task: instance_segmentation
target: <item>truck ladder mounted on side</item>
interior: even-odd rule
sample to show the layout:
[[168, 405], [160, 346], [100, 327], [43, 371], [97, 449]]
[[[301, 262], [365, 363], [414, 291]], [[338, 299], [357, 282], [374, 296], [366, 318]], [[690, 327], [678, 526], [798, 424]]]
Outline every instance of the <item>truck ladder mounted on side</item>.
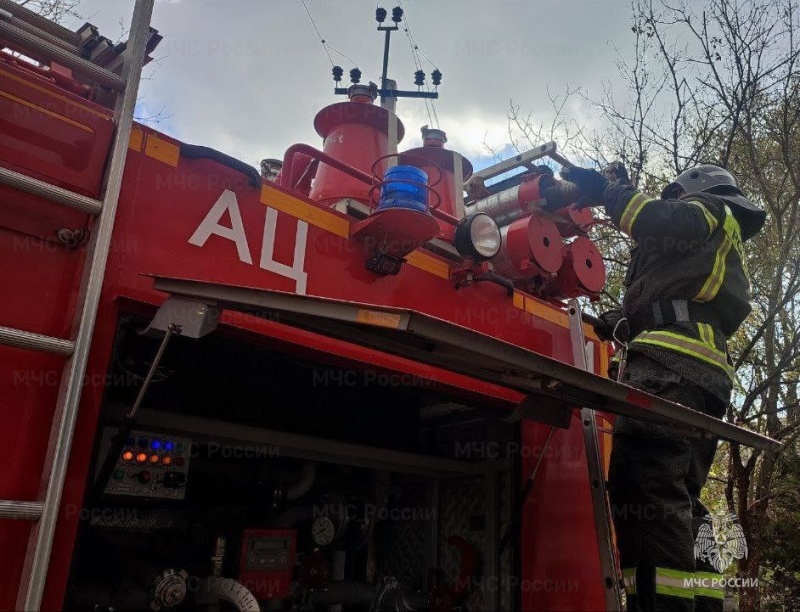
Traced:
[[[591, 492], [602, 578], [602, 584], [607, 610], [622, 610], [622, 603], [619, 582], [617, 578], [617, 569], [604, 473], [599, 444], [599, 434], [595, 410], [583, 407], [579, 412], [583, 428], [586, 457]], [[569, 303], [568, 310], [571, 344], [575, 368], [590, 371], [589, 361], [586, 354], [586, 342], [584, 334], [582, 313], [579, 301], [573, 298]]]
[[0, 167], [0, 183], [72, 208], [98, 216], [91, 240], [81, 283], [76, 319], [70, 339], [56, 338], [7, 327], [0, 327], [0, 344], [28, 350], [46, 352], [66, 357], [37, 501], [0, 500], [0, 519], [36, 520], [31, 532], [16, 607], [20, 610], [31, 611], [40, 609], [87, 363], [113, 230], [143, 64], [150, 35], [150, 22], [155, 0], [136, 0], [121, 76], [84, 58], [76, 33], [55, 24], [8, 0], [0, 3], [0, 39], [23, 53], [27, 52], [59, 63], [105, 86], [118, 92], [114, 110], [115, 133], [106, 167], [102, 199], [94, 199]]

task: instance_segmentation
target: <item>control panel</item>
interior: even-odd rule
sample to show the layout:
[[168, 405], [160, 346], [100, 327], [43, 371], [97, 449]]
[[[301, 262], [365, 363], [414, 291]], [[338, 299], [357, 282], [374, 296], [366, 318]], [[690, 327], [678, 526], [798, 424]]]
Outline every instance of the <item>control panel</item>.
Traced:
[[245, 586], [259, 599], [283, 599], [289, 596], [290, 584], [295, 563], [296, 547], [296, 531], [284, 529], [248, 529], [243, 532], [241, 552], [239, 581]]
[[[188, 472], [191, 450], [191, 439], [187, 438], [141, 431], [131, 431], [127, 436], [104, 490], [106, 495], [121, 495], [165, 499], [184, 499], [188, 478]], [[117, 430], [113, 428], [105, 428], [102, 435], [101, 462], [104, 461], [111, 448], [112, 439]]]

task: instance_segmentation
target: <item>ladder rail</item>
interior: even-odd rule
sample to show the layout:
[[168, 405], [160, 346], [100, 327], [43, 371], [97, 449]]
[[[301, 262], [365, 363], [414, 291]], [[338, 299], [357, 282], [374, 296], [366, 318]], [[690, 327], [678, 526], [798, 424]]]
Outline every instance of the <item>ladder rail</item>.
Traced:
[[[617, 567], [606, 488], [599, 445], [599, 434], [595, 410], [588, 408], [581, 408], [581, 414], [587, 463], [598, 547], [600, 558], [603, 584], [602, 585], [607, 611], [615, 611], [622, 610], [622, 602], [617, 573]], [[568, 305], [569, 326], [574, 365], [581, 369], [590, 371], [586, 353], [586, 343], [583, 328], [583, 320], [580, 304], [577, 299], [571, 299]]]
[[80, 35], [57, 23], [11, 0], [0, 0], [0, 10], [4, 10], [12, 15], [18, 20], [36, 28], [71, 45], [77, 46], [81, 43]]
[[57, 44], [33, 34], [27, 30], [0, 18], [0, 39], [19, 46], [24, 54], [25, 50], [47, 57], [107, 87], [120, 91], [124, 89], [126, 80], [122, 77], [81, 57]]
[[21, 19], [15, 15], [13, 11], [6, 11], [0, 8], [0, 19], [4, 19], [21, 30], [25, 30], [29, 35], [37, 37], [46, 41], [76, 55], [81, 55], [82, 49], [77, 45], [72, 44], [57, 36], [39, 28]]
[[74, 354], [66, 365], [60, 388], [42, 480], [43, 505], [41, 518], [33, 527], [28, 547], [16, 608], [27, 611], [40, 609], [45, 585], [81, 395], [111, 241], [138, 91], [149, 32], [149, 26], [155, 0], [136, 0], [129, 37], [129, 53], [124, 71], [125, 92], [118, 98], [115, 110], [116, 131], [108, 169], [102, 210], [90, 244], [90, 257], [81, 285], [82, 310], [78, 318]]

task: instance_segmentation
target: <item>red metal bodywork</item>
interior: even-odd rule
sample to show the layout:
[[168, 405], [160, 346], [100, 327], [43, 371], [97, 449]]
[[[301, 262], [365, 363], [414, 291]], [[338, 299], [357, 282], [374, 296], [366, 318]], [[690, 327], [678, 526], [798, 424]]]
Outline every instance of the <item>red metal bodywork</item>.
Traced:
[[[451, 263], [428, 251], [414, 251], [396, 276], [378, 276], [364, 268], [365, 245], [349, 237], [358, 220], [269, 182], [254, 189], [240, 173], [215, 161], [179, 157], [179, 143], [149, 128], [135, 126], [125, 172], [115, 230], [57, 527], [43, 609], [60, 609], [66, 587], [78, 523], [86, 517], [82, 501], [108, 371], [110, 354], [120, 312], [153, 313], [166, 297], [153, 289], [149, 274], [265, 288], [413, 309], [572, 363], [567, 317], [561, 309], [518, 291], [510, 298], [502, 286], [477, 283], [457, 289], [449, 276]], [[582, 428], [577, 418], [569, 430], [557, 430], [525, 509], [521, 543], [522, 606], [525, 610], [598, 610], [604, 606]], [[50, 205], [7, 189], [0, 214], [0, 276], [4, 295], [1, 325], [67, 338], [73, 319], [84, 253], [52, 241], [52, 234], [41, 228], [92, 226], [83, 214], [67, 211], [54, 219]], [[63, 361], [61, 358], [0, 346], [0, 499], [36, 500]], [[522, 397], [518, 392], [342, 341], [229, 311], [222, 315], [222, 325], [230, 333], [295, 354], [339, 364], [361, 364], [431, 378], [441, 390], [513, 410]], [[20, 551], [9, 556], [0, 579], [0, 610], [13, 608], [31, 522], [0, 521], [0, 551]], [[91, 193], [98, 185], [81, 171], [82, 184], [44, 155], [20, 156], [14, 169]], [[529, 475], [542, 448], [549, 426], [526, 422], [522, 429], [522, 474]], [[359, 185], [355, 197], [364, 199], [364, 185], [352, 177], [335, 179], [340, 183], [317, 186], [316, 199], [327, 201], [353, 193], [347, 180]], [[2, 164], [11, 167], [8, 132], [20, 138], [18, 123], [2, 121]], [[595, 344], [595, 371], [605, 372], [608, 354], [587, 327], [588, 335]], [[26, 226], [7, 211], [8, 202], [15, 211], [22, 207], [31, 221]], [[48, 105], [70, 97], [62, 91], [42, 93], [52, 99]], [[106, 139], [98, 124], [93, 149]]]

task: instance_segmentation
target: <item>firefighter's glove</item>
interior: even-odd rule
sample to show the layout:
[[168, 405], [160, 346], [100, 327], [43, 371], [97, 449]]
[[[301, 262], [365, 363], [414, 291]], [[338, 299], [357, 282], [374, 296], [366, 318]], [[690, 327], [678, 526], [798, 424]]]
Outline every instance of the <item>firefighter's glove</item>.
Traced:
[[624, 317], [622, 311], [618, 309], [614, 309], [603, 313], [598, 317], [602, 323], [594, 324], [594, 329], [600, 339], [604, 341], [614, 341], [623, 344], [629, 342], [630, 333], [630, 329], [627, 321]]
[[596, 170], [577, 167], [567, 167], [561, 170], [561, 179], [577, 185], [579, 192], [579, 198], [575, 204], [578, 209], [602, 205], [604, 191], [609, 182], [606, 176]]
[[630, 180], [628, 172], [623, 163], [619, 161], [609, 163], [602, 171], [610, 183], [620, 182], [626, 185], [630, 185]]

